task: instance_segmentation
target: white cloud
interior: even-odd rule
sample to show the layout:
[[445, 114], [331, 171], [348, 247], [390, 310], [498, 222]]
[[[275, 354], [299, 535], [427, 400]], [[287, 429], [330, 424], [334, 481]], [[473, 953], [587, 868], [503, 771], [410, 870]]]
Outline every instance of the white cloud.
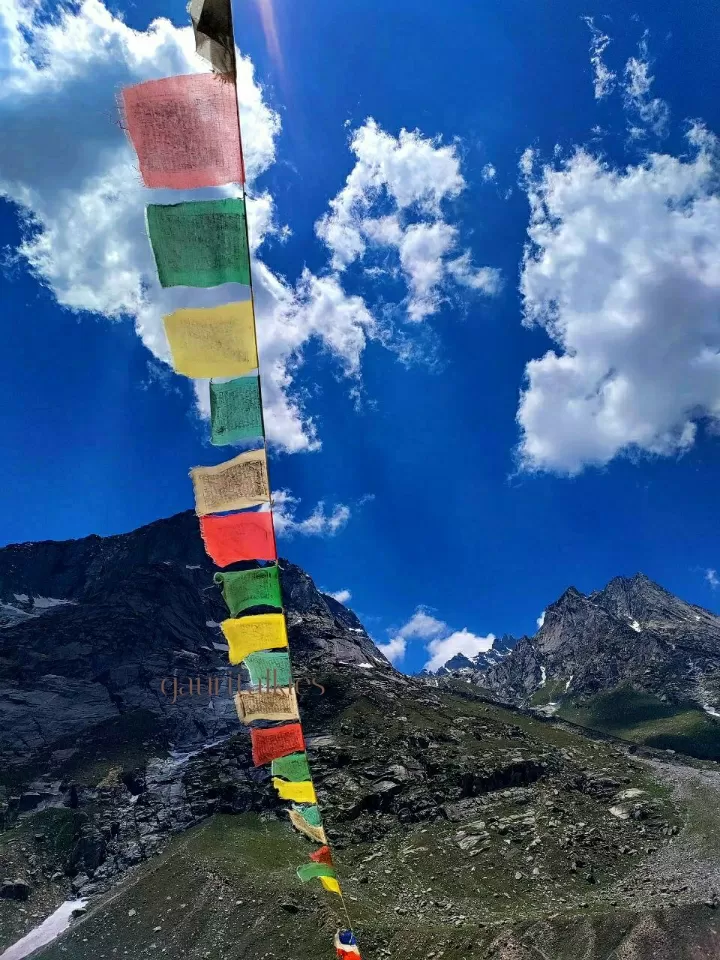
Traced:
[[324, 501], [320, 501], [309, 516], [302, 520], [298, 519], [296, 514], [300, 499], [294, 496], [287, 489], [272, 492], [274, 528], [277, 534], [286, 538], [296, 535], [317, 536], [334, 536], [345, 527], [351, 516], [350, 508], [343, 504], [335, 504], [330, 513], [326, 512]]
[[719, 587], [720, 587], [720, 579], [715, 569], [707, 569], [705, 573], [705, 579], [713, 591]]
[[523, 156], [531, 217], [521, 279], [525, 324], [542, 326], [556, 347], [528, 364], [517, 417], [522, 432], [519, 454], [522, 468], [575, 475], [588, 465], [604, 465], [619, 455], [646, 454], [667, 456], [680, 454], [693, 445], [699, 422], [706, 418], [717, 428], [720, 417], [720, 201], [717, 190], [720, 149], [715, 136], [697, 124], [688, 133], [690, 157], [653, 154], [644, 163], [618, 170], [580, 148], [568, 161], [535, 172], [532, 153]]
[[407, 643], [406, 639], [398, 636], [393, 638], [386, 644], [376, 644], [379, 650], [386, 658], [389, 662], [394, 664], [400, 662], [404, 657], [406, 651]]
[[492, 163], [488, 163], [483, 167], [482, 172], [482, 177], [485, 182], [496, 179], [497, 170]]
[[[639, 44], [638, 56], [629, 58], [625, 67], [624, 99], [626, 108], [657, 136], [663, 137], [667, 134], [670, 111], [666, 102], [659, 98], [652, 97], [650, 91], [654, 78], [650, 73], [651, 63], [649, 55], [646, 32]], [[645, 128], [634, 124], [630, 129], [631, 138], [636, 139], [645, 135]]]
[[396, 663], [403, 659], [407, 648], [407, 641], [411, 639], [427, 639], [435, 637], [447, 631], [447, 625], [431, 615], [422, 607], [418, 607], [412, 617], [398, 630], [394, 632], [388, 644], [377, 644], [380, 650], [390, 662]]
[[495, 639], [495, 635], [491, 633], [484, 637], [476, 635], [464, 628], [459, 631], [454, 631], [450, 635], [431, 640], [427, 646], [427, 651], [431, 656], [425, 666], [427, 670], [434, 671], [443, 666], [449, 659], [458, 654], [462, 654], [471, 659], [479, 653], [490, 649]]
[[352, 595], [350, 590], [343, 589], [338, 591], [327, 594], [340, 603], [345, 604], [350, 600]]
[[[384, 131], [370, 118], [351, 135], [350, 147], [357, 160], [343, 188], [330, 202], [330, 211], [316, 223], [316, 233], [330, 249], [332, 268], [341, 272], [357, 260], [363, 261], [368, 275], [382, 273], [374, 259], [393, 250], [397, 251], [399, 265], [408, 287], [406, 306], [409, 320], [418, 321], [438, 311], [445, 291], [454, 282], [487, 295], [493, 295], [499, 288], [499, 271], [487, 267], [478, 269], [471, 266], [470, 252], [458, 248], [459, 229], [444, 220], [442, 204], [458, 196], [465, 188], [456, 146], [441, 145], [438, 139], [425, 138], [417, 131], [402, 130], [397, 139]], [[496, 172], [487, 164], [482, 174], [486, 180]]]
[[544, 609], [541, 614], [537, 619], [536, 622], [538, 629], [542, 627], [544, 624], [546, 612]]
[[616, 74], [607, 67], [603, 60], [603, 55], [612, 39], [595, 26], [593, 18], [587, 16], [582, 18], [591, 30], [590, 59], [594, 73], [594, 95], [596, 100], [600, 100], [612, 93], [616, 80]]

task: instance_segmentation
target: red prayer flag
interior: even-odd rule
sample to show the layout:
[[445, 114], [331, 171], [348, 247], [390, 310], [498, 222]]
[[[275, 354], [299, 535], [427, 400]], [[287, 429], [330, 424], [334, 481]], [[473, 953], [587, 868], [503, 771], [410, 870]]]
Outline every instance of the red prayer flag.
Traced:
[[201, 73], [154, 80], [125, 88], [122, 92], [127, 130], [138, 156], [140, 170], [145, 186], [152, 188], [190, 189], [244, 182], [235, 85], [221, 82], [213, 74]]
[[205, 544], [206, 552], [219, 567], [225, 567], [236, 562], [248, 560], [278, 560], [273, 531], [271, 512], [244, 512], [225, 516], [209, 515], [200, 518], [200, 530]]
[[253, 762], [255, 766], [260, 766], [290, 754], [305, 751], [305, 745], [301, 725], [296, 723], [270, 728], [251, 728], [251, 737]]
[[310, 859], [317, 863], [325, 864], [329, 866], [333, 866], [332, 854], [329, 846], [325, 845], [310, 855]]

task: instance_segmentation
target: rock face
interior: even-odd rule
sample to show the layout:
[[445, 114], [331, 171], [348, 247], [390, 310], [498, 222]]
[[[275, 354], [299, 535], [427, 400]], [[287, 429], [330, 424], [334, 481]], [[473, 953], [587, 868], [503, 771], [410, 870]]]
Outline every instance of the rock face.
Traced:
[[544, 624], [533, 638], [523, 637], [508, 657], [483, 672], [478, 681], [513, 702], [523, 702], [543, 687], [551, 687], [553, 700], [565, 694], [593, 694], [627, 682], [637, 689], [678, 703], [691, 701], [700, 707], [720, 708], [720, 617], [679, 599], [640, 573], [630, 578], [615, 577], [604, 589], [585, 596], [572, 586], [546, 610]]
[[[71, 748], [78, 738], [110, 736], [108, 731], [135, 724], [151, 729], [152, 738], [182, 751], [237, 732], [237, 719], [231, 697], [173, 696], [173, 683], [200, 677], [204, 691], [211, 676], [225, 684], [229, 669], [219, 622], [228, 616], [220, 591], [212, 582], [214, 568], [205, 554], [194, 515], [188, 512], [147, 526], [126, 535], [7, 546], [0, 554], [0, 764], [16, 764], [48, 752]], [[352, 612], [333, 599], [320, 593], [308, 575], [291, 563], [280, 560], [281, 576], [294, 654], [301, 667], [319, 657], [389, 669], [389, 665]]]

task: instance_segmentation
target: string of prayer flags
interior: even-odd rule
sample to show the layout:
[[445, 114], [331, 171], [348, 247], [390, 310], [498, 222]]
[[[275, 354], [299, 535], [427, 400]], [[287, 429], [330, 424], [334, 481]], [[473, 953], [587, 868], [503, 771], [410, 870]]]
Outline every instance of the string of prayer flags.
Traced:
[[330, 847], [327, 845], [323, 845], [320, 849], [310, 854], [310, 859], [317, 863], [322, 863], [333, 867], [333, 862], [332, 855]]
[[292, 753], [302, 752], [306, 749], [300, 723], [294, 723], [272, 728], [251, 728], [252, 753], [254, 766], [262, 766], [274, 760]]
[[245, 182], [240, 145], [236, 92], [232, 84], [218, 83], [214, 75], [205, 73], [178, 76], [150, 81], [126, 88], [122, 92], [126, 128], [137, 154], [143, 183], [150, 188], [191, 189]]
[[[232, 616], [236, 617], [248, 609], [259, 606], [282, 607], [278, 565], [273, 565], [243, 571], [214, 574], [215, 583], [220, 584], [225, 602]], [[286, 687], [287, 683], [278, 681], [278, 685]]]
[[221, 200], [191, 201], [168, 205], [151, 204], [147, 208], [148, 232], [161, 286], [165, 288], [173, 286], [210, 287], [232, 282], [248, 285], [250, 281], [250, 264], [245, 221], [245, 203], [243, 198], [226, 198]]
[[290, 660], [287, 652], [277, 651], [267, 652], [263, 651], [250, 654], [244, 660], [244, 665], [247, 669], [250, 676], [250, 681], [253, 686], [261, 687], [263, 683], [269, 688], [290, 686], [292, 682]]
[[277, 721], [300, 720], [295, 690], [293, 686], [286, 688], [281, 688], [259, 692], [249, 691], [239, 691], [234, 698], [239, 718], [244, 725], [258, 720]]
[[272, 777], [280, 777], [289, 781], [298, 782], [310, 780], [311, 776], [306, 753], [297, 753], [272, 761], [271, 771]]
[[264, 448], [243, 453], [230, 460], [215, 466], [193, 468], [190, 473], [194, 488], [196, 503], [196, 513], [200, 516], [237, 510], [270, 502], [270, 492], [268, 478], [266, 453]]
[[300, 807], [293, 808], [289, 813], [289, 817], [293, 827], [315, 842], [323, 844], [327, 842], [326, 836], [320, 820], [319, 812], [317, 818], [317, 823], [309, 822], [308, 815], [310, 811], [318, 811], [316, 806], [302, 808]]
[[225, 567], [240, 561], [253, 560], [277, 560], [271, 512], [247, 512], [221, 516], [205, 516], [200, 518], [200, 528], [206, 551], [218, 567]]
[[297, 803], [302, 803], [315, 804], [317, 800], [313, 784], [311, 781], [297, 782], [286, 781], [275, 777], [272, 780], [273, 785], [277, 791], [280, 799], [293, 801]]
[[357, 960], [360, 956], [359, 950], [355, 936], [350, 930], [341, 930], [336, 933], [334, 940], [334, 944], [336, 949], [338, 960]]
[[335, 878], [336, 876], [335, 870], [332, 867], [322, 863], [305, 864], [297, 868], [297, 875], [302, 882], [307, 882], [313, 879], [324, 877]]
[[218, 74], [235, 76], [235, 55], [230, 4], [232, 0], [190, 0], [187, 9], [190, 14], [194, 30], [197, 53], [210, 64]]
[[[250, 299], [210, 308], [180, 309], [164, 317], [163, 321], [172, 356], [173, 366], [176, 372], [192, 378], [227, 377], [240, 377], [258, 368], [258, 360], [252, 303]], [[227, 432], [231, 431], [238, 417], [229, 405], [224, 415], [227, 425]], [[214, 389], [219, 390], [222, 385], [211, 385], [211, 410]], [[263, 430], [259, 430], [252, 436], [261, 436]]]
[[211, 441], [213, 445], [222, 446], [261, 436], [263, 432], [261, 406], [258, 376], [243, 376], [236, 379], [219, 383], [210, 382], [210, 403]]
[[250, 653], [276, 648], [287, 648], [288, 642], [285, 619], [283, 615], [274, 613], [248, 616], [237, 619], [224, 620], [220, 625], [229, 647], [230, 664], [240, 664]]

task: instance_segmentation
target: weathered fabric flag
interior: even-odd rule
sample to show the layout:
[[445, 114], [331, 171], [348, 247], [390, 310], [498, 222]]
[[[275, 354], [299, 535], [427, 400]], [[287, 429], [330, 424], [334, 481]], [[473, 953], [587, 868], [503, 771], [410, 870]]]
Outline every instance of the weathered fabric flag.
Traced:
[[317, 863], [322, 863], [333, 867], [333, 862], [332, 855], [330, 847], [327, 845], [323, 845], [320, 849], [310, 854], [310, 859]]
[[280, 777], [286, 780], [296, 782], [306, 781], [311, 779], [310, 771], [306, 753], [298, 753], [273, 761], [271, 768], [271, 773], [273, 777]]
[[232, 29], [231, 0], [190, 0], [187, 8], [193, 24], [197, 53], [212, 66], [214, 71], [222, 75], [235, 75], [235, 49]]
[[327, 892], [332, 892], [338, 895], [341, 895], [341, 890], [338, 882], [335, 877], [326, 877], [319, 877], [322, 885]]
[[334, 943], [339, 960], [346, 960], [359, 958], [360, 954], [356, 939], [352, 931], [346, 930], [342, 930], [335, 934]]
[[217, 566], [224, 567], [237, 562], [251, 560], [277, 560], [277, 556], [272, 521], [271, 512], [249, 512], [220, 516], [209, 515], [200, 518], [200, 528], [206, 551]]
[[215, 445], [225, 445], [256, 437], [262, 436], [263, 430], [258, 376], [245, 376], [222, 383], [210, 383], [210, 400], [211, 442]]
[[288, 642], [285, 619], [283, 614], [257, 614], [223, 621], [220, 626], [229, 646], [229, 659], [231, 664], [240, 664], [249, 654], [260, 651], [282, 648], [287, 648]]
[[[224, 599], [232, 616], [236, 617], [247, 609], [258, 606], [282, 607], [278, 569], [275, 565], [243, 571], [215, 574], [214, 579], [216, 583], [221, 585]], [[287, 681], [282, 682], [278, 679], [277, 686], [288, 686]]]
[[200, 516], [237, 510], [270, 502], [270, 492], [268, 479], [266, 450], [264, 448], [243, 453], [230, 460], [215, 466], [193, 468], [190, 472], [194, 488], [196, 504], [196, 513]]
[[137, 153], [141, 175], [146, 186], [152, 188], [191, 189], [244, 182], [236, 93], [234, 85], [221, 83], [210, 73], [176, 76], [147, 82], [126, 88], [122, 92], [126, 128]]
[[[194, 308], [180, 309], [164, 317], [163, 320], [175, 371], [186, 376], [196, 378], [240, 376], [258, 368], [258, 358], [252, 302], [248, 300], [210, 308]], [[260, 436], [263, 430], [259, 430], [251, 436]], [[257, 423], [261, 422], [257, 409]], [[211, 383], [211, 406], [213, 387]]]
[[272, 779], [273, 785], [277, 791], [280, 798], [284, 800], [289, 800], [299, 803], [315, 804], [317, 802], [314, 787], [311, 781], [299, 782], [292, 782], [273, 777]]
[[250, 281], [250, 264], [246, 233], [244, 200], [238, 197], [218, 200], [193, 201], [169, 205], [152, 204], [147, 207], [148, 231], [160, 282], [163, 287], [177, 286], [210, 287], [232, 282], [249, 285]]
[[297, 868], [297, 875], [302, 882], [307, 882], [313, 879], [323, 877], [336, 878], [335, 870], [330, 866], [320, 863], [312, 863], [310, 864], [305, 864]]
[[296, 807], [289, 811], [289, 817], [293, 827], [315, 842], [323, 844], [327, 842], [326, 836], [320, 820], [319, 812], [316, 806], [309, 807]]
[[259, 688], [263, 686], [267, 688], [288, 686], [292, 684], [291, 666], [288, 653], [280, 651], [264, 651], [249, 654], [243, 662], [249, 673], [251, 684]]
[[286, 755], [304, 751], [305, 745], [301, 727], [299, 722], [271, 728], [251, 728], [251, 737], [253, 762], [255, 766], [261, 766]]
[[259, 692], [251, 691], [239, 691], [234, 698], [239, 718], [243, 724], [248, 724], [259, 720], [280, 721], [299, 720], [297, 700], [294, 687], [284, 688]]

